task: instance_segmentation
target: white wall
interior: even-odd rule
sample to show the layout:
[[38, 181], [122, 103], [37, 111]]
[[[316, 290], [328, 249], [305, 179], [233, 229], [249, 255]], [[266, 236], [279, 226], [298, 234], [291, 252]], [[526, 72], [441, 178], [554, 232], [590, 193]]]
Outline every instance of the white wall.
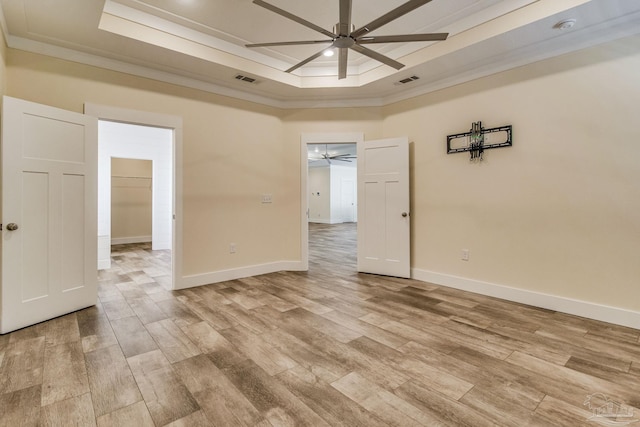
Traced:
[[353, 191], [353, 203], [356, 204], [357, 184], [357, 169], [354, 167], [349, 167], [331, 164], [333, 165], [318, 166], [309, 168], [309, 178], [308, 185], [310, 193], [309, 198], [309, 222], [332, 224], [346, 222], [355, 222], [357, 217], [357, 208], [355, 204], [351, 212], [346, 212], [343, 199], [343, 194]]
[[308, 187], [310, 192], [309, 197], [309, 222], [318, 223], [331, 223], [330, 190], [330, 169], [328, 164], [327, 166], [310, 167], [308, 173]]
[[168, 129], [140, 126], [99, 120], [98, 178], [98, 265], [101, 269], [110, 267], [111, 223], [111, 157], [153, 160], [153, 183], [152, 246], [153, 250], [171, 249], [172, 237], [172, 173], [173, 155], [172, 151], [173, 131]]

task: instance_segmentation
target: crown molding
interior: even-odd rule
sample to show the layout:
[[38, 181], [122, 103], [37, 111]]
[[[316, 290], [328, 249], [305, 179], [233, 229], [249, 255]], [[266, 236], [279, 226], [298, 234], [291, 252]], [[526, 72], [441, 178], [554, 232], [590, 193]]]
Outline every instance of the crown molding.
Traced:
[[381, 107], [426, 94], [504, 71], [618, 39], [640, 34], [640, 12], [629, 14], [615, 19], [579, 29], [563, 36], [563, 43], [557, 44], [551, 39], [529, 45], [506, 54], [502, 53], [494, 56], [470, 62], [466, 68], [454, 74], [446, 73], [420, 85], [413, 86], [397, 93], [379, 96], [321, 99], [310, 97], [297, 99], [272, 96], [245, 91], [183, 75], [179, 75], [169, 69], [153, 68], [143, 64], [134, 64], [123, 59], [109, 58], [100, 54], [103, 52], [89, 53], [10, 35], [0, 7], [0, 26], [8, 47], [55, 58], [149, 79], [280, 109], [356, 108], [361, 107]]

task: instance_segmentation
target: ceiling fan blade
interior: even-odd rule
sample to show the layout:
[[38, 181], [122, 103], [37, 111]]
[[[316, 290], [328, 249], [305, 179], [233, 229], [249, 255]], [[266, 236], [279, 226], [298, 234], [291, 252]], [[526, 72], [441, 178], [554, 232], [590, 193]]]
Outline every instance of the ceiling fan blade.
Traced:
[[339, 35], [348, 36], [351, 30], [351, 18], [352, 4], [352, 0], [340, 0], [340, 7], [339, 18], [338, 31], [337, 29]]
[[348, 48], [340, 48], [339, 51], [339, 62], [338, 79], [343, 79], [347, 77], [347, 64], [348, 52]]
[[336, 38], [337, 35], [319, 26], [314, 24], [275, 6], [268, 3], [262, 0], [253, 0], [253, 3], [300, 24], [323, 34], [331, 38]]
[[401, 63], [390, 58], [375, 51], [365, 47], [358, 44], [354, 44], [350, 48], [364, 55], [383, 63], [392, 67], [398, 70], [404, 67], [404, 64]]
[[353, 38], [357, 38], [378, 28], [412, 11], [413, 10], [430, 2], [432, 0], [410, 0], [402, 5], [358, 29], [350, 34]]
[[332, 158], [332, 160], [334, 160], [346, 162], [352, 162], [352, 160], [345, 159], [341, 158]]
[[302, 41], [280, 42], [257, 43], [255, 44], [246, 44], [245, 47], [252, 48], [258, 47], [277, 46], [300, 45], [316, 44], [327, 43], [331, 43], [333, 40], [314, 40], [312, 41]]
[[357, 43], [361, 44], [384, 43], [406, 42], [427, 41], [439, 41], [446, 40], [449, 34], [447, 33], [429, 33], [427, 34], [415, 34], [401, 35], [379, 36], [365, 36], [357, 39]]
[[324, 50], [322, 50], [297, 64], [286, 70], [284, 71], [288, 73], [289, 73], [306, 64], [323, 55]]

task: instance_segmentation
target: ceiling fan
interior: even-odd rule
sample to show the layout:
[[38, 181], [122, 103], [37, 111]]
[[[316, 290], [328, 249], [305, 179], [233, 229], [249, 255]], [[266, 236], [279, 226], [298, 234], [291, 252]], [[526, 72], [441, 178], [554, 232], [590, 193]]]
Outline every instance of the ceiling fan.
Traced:
[[340, 154], [330, 155], [328, 152], [328, 146], [329, 145], [325, 144], [325, 153], [321, 154], [321, 158], [317, 159], [310, 157], [309, 158], [310, 161], [317, 161], [326, 160], [328, 164], [332, 164], [330, 160], [334, 160], [346, 162], [353, 162], [349, 159], [356, 159], [357, 157], [352, 154]]
[[[423, 41], [439, 41], [444, 40], [448, 37], [448, 33], [408, 34], [404, 35], [370, 36], [369, 33], [410, 12], [430, 2], [432, 0], [410, 0], [367, 24], [357, 29], [351, 23], [352, 0], [340, 0], [339, 22], [334, 28], [333, 32], [327, 30], [262, 0], [253, 0], [253, 3], [323, 34], [330, 38], [330, 40], [317, 40], [261, 43], [244, 45], [248, 48], [277, 46], [331, 43], [330, 48], [335, 48], [339, 50], [338, 63], [338, 79], [346, 79], [348, 50], [350, 49], [390, 66], [398, 70], [402, 68], [403, 64], [364, 46], [365, 44], [406, 42]], [[322, 56], [326, 48], [286, 70], [285, 72], [289, 73], [306, 64]]]

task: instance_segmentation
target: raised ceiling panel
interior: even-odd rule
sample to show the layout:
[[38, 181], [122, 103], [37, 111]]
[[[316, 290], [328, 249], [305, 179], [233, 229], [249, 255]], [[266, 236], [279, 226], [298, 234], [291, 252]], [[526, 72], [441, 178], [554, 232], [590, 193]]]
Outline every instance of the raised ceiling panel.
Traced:
[[[276, 41], [324, 39], [323, 35], [256, 5], [250, 0], [0, 0], [8, 47], [48, 55], [277, 106], [380, 105], [578, 49], [640, 33], [640, 1], [618, 0], [435, 0], [376, 30], [374, 36], [404, 33], [450, 32], [447, 41], [367, 45], [373, 49], [402, 63], [406, 66], [399, 71], [350, 51], [347, 79], [337, 80], [337, 59], [319, 58], [289, 74], [283, 71], [319, 51], [320, 45], [249, 49], [243, 44]], [[339, 0], [265, 0], [330, 30], [337, 21]], [[352, 21], [357, 28], [402, 4], [407, 0], [353, 0]], [[564, 32], [553, 28], [556, 23], [565, 18], [577, 18], [576, 27]], [[250, 85], [234, 79], [238, 73], [257, 79], [260, 84]], [[420, 76], [420, 80], [401, 87], [394, 85], [398, 81], [412, 75]], [[102, 24], [110, 19], [112, 26]]]

